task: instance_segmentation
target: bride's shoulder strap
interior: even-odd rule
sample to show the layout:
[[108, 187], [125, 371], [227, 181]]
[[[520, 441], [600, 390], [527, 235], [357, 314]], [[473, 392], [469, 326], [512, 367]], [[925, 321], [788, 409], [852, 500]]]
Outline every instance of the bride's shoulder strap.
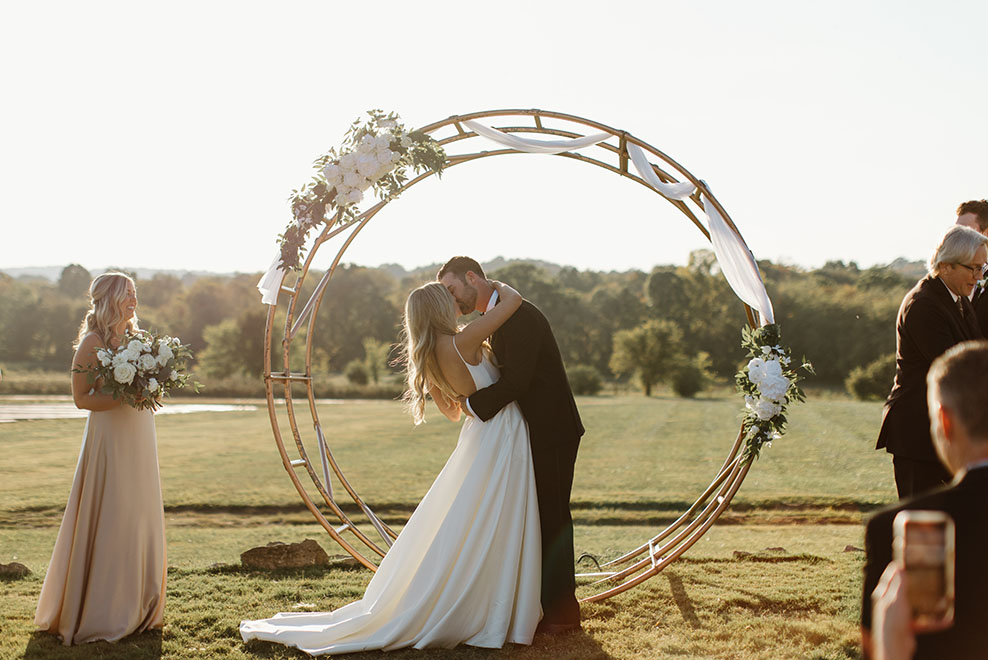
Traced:
[[452, 338], [452, 344], [455, 351], [458, 356], [463, 363], [467, 365], [469, 364], [463, 357], [457, 345], [456, 338], [456, 334]]

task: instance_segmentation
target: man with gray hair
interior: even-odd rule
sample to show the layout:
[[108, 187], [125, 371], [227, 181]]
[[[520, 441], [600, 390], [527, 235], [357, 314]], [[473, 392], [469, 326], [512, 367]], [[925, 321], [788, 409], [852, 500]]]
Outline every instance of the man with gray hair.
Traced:
[[898, 495], [901, 500], [949, 482], [950, 475], [937, 458], [931, 438], [928, 417], [926, 375], [932, 362], [954, 344], [982, 337], [969, 296], [983, 274], [988, 257], [988, 238], [967, 227], [955, 224], [946, 233], [930, 260], [929, 272], [904, 298], [897, 315], [896, 332], [896, 371], [894, 383], [883, 410], [883, 418], [876, 449], [884, 449], [893, 455], [893, 467]]

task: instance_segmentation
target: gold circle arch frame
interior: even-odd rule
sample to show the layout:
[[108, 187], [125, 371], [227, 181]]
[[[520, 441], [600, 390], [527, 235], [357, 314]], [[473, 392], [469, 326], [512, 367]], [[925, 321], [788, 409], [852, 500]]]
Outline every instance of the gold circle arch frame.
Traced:
[[[287, 472], [306, 507], [334, 541], [362, 565], [373, 571], [397, 535], [359, 495], [334, 457], [317, 405], [312, 374], [312, 340], [318, 311], [330, 281], [348, 247], [366, 224], [389, 202], [384, 199], [345, 223], [339, 213], [321, 228], [292, 284], [282, 283], [278, 305], [270, 305], [265, 326], [264, 377], [268, 411], [277, 448]], [[697, 188], [687, 200], [678, 201], [659, 196], [682, 212], [709, 241], [709, 233], [699, 218], [703, 213], [701, 195], [713, 204], [740, 239], [740, 232], [705, 183], [663, 152], [627, 132], [574, 115], [535, 109], [501, 109], [451, 116], [419, 129], [437, 140], [447, 150], [447, 168], [489, 157], [523, 153], [512, 148], [472, 149], [479, 144], [490, 147], [492, 143], [463, 126], [464, 120], [498, 121], [497, 130], [506, 133], [535, 134], [572, 139], [583, 137], [590, 131], [609, 133], [608, 139], [584, 150], [593, 154], [567, 152], [554, 155], [594, 165], [638, 183], [659, 194], [650, 184], [629, 169], [628, 144], [636, 144], [648, 154], [650, 166], [663, 183], [690, 182]], [[743, 426], [709, 484], [677, 519], [636, 548], [602, 565], [601, 572], [578, 574], [581, 580], [589, 580], [592, 594], [581, 599], [585, 602], [605, 600], [644, 582], [683, 555], [712, 526], [729, 505], [751, 467], [742, 450], [745, 431]], [[341, 245], [309, 296], [303, 300], [302, 290], [320, 248], [335, 240]], [[287, 306], [281, 340], [280, 369], [272, 369], [276, 311], [287, 296]], [[312, 431], [304, 435], [292, 391], [293, 383], [304, 386]], [[304, 335], [304, 372], [291, 372], [292, 349], [302, 327], [308, 327]], [[294, 446], [286, 446], [278, 410], [282, 404]], [[432, 175], [431, 171], [407, 180], [402, 192]], [[758, 313], [745, 304], [748, 325], [757, 327]], [[344, 496], [357, 505], [340, 504]], [[306, 475], [312, 487], [302, 481]]]

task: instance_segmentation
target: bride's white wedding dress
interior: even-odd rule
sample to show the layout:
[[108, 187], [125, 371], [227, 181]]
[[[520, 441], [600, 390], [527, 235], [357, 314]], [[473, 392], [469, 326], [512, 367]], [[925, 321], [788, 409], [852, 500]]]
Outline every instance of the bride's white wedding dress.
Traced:
[[[516, 402], [510, 404], [486, 423], [467, 416], [452, 455], [382, 561], [362, 599], [329, 613], [280, 613], [269, 619], [241, 622], [240, 629], [244, 641], [259, 639], [294, 646], [312, 655], [337, 654], [379, 649], [450, 647], [460, 644], [500, 649], [506, 642], [530, 644], [541, 615], [540, 596], [541, 558], [539, 516], [527, 425]], [[466, 364], [478, 389], [494, 383], [500, 374], [486, 356], [479, 365]]]

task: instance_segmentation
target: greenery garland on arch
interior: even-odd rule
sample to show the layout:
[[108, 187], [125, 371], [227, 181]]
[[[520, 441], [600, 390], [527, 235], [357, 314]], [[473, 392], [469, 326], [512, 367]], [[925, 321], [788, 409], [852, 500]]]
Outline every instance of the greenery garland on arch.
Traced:
[[309, 230], [324, 222], [345, 222], [357, 216], [356, 204], [362, 201], [366, 190], [372, 189], [380, 201], [393, 199], [399, 195], [406, 181], [408, 168], [418, 173], [428, 170], [440, 176], [446, 163], [446, 153], [434, 139], [420, 131], [407, 131], [395, 112], [387, 113], [376, 109], [367, 111], [368, 119], [356, 119], [348, 130], [339, 149], [332, 148], [315, 160], [313, 166], [317, 171], [309, 182], [292, 192], [290, 199], [293, 218], [279, 238], [281, 250], [281, 268], [298, 270]]

